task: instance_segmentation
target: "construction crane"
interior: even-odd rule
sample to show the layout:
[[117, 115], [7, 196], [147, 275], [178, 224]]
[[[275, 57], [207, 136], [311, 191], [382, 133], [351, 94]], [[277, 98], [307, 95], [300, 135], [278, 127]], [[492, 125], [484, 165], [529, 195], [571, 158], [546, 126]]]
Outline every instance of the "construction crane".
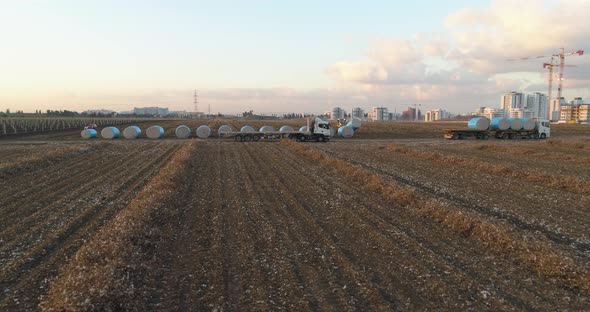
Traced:
[[558, 89], [558, 95], [557, 100], [559, 101], [559, 105], [561, 105], [561, 94], [563, 75], [563, 67], [577, 67], [574, 65], [570, 65], [558, 64], [554, 63], [556, 57], [552, 56], [549, 63], [543, 63], [543, 68], [549, 70], [548, 77], [548, 99], [549, 105], [547, 113], [547, 119], [552, 120], [551, 112], [556, 110], [555, 107], [550, 107], [555, 104], [551, 101], [552, 97], [552, 92], [553, 76], [554, 78], [553, 71], [553, 67], [560, 66], [560, 75]]
[[[551, 57], [550, 63], [543, 63], [543, 67], [549, 69], [548, 86], [548, 99], [549, 105], [547, 113], [547, 119], [552, 120], [551, 112], [555, 109], [551, 109], [552, 101], [552, 97], [553, 69], [555, 66], [559, 66], [559, 74], [558, 89], [557, 100], [560, 101], [562, 96], [563, 76], [564, 71], [564, 67], [574, 67], [569, 65], [565, 65], [565, 56], [574, 55], [583, 55], [584, 51], [582, 50], [578, 50], [570, 52], [565, 52], [565, 48], [560, 48], [560, 53], [547, 56], [542, 56], [526, 57], [515, 59], [510, 59], [507, 61], [512, 61], [534, 59], [544, 58]], [[559, 63], [555, 65], [554, 60], [559, 57]]]

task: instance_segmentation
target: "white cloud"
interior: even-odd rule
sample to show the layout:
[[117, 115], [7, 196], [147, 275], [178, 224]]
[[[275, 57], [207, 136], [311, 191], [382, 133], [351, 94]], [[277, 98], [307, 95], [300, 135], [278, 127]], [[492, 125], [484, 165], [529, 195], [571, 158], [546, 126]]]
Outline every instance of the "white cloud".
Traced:
[[[388, 98], [392, 101], [404, 102], [419, 101], [437, 103], [450, 109], [466, 110], [487, 103], [497, 107], [501, 95], [506, 92], [517, 90], [546, 92], [546, 71], [542, 66], [549, 58], [518, 61], [507, 61], [508, 59], [559, 53], [559, 47], [566, 47], [566, 51], [584, 49], [590, 30], [590, 20], [583, 16], [590, 11], [590, 1], [574, 0], [545, 1], [529, 0], [514, 1], [498, 0], [490, 3], [489, 7], [477, 9], [467, 8], [459, 10], [446, 17], [444, 31], [436, 30], [430, 34], [414, 34], [411, 41], [396, 39], [378, 41], [366, 54], [366, 60], [358, 63], [341, 62], [333, 66], [329, 72], [333, 78], [343, 84], [355, 83], [372, 86], [370, 99]], [[568, 87], [574, 92], [590, 93], [581, 90], [589, 88], [590, 71], [584, 69], [590, 65], [590, 57], [571, 56], [566, 58], [566, 64], [577, 64], [578, 68], [567, 68], [565, 72], [564, 91], [568, 97]]]

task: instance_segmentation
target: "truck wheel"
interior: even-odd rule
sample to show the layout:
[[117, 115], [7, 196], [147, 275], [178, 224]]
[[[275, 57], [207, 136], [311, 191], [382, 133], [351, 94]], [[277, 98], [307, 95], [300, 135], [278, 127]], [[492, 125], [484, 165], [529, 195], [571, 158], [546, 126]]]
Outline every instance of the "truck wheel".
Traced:
[[488, 140], [489, 138], [488, 134], [483, 134], [482, 137], [483, 140]]
[[237, 142], [241, 142], [243, 141], [243, 137], [240, 135], [236, 135], [235, 137], [235, 141]]
[[260, 140], [260, 137], [258, 135], [254, 135], [252, 139], [256, 142]]
[[509, 138], [509, 135], [507, 133], [503, 133], [501, 136], [501, 138], [505, 140]]
[[509, 135], [509, 139], [512, 140], [516, 138], [516, 135], [514, 133], [510, 133]]
[[251, 141], [251, 139], [252, 139], [250, 135], [245, 135], [244, 137], [244, 141], [247, 142]]
[[453, 133], [452, 138], [454, 140], [455, 140], [459, 139], [459, 135], [457, 133]]
[[317, 139], [317, 142], [324, 142], [324, 137], [323, 136], [319, 136]]
[[546, 134], [545, 133], [541, 133], [540, 136], [541, 139], [546, 139]]
[[301, 135], [299, 138], [300, 143], [301, 142], [305, 142], [306, 140], [305, 135]]

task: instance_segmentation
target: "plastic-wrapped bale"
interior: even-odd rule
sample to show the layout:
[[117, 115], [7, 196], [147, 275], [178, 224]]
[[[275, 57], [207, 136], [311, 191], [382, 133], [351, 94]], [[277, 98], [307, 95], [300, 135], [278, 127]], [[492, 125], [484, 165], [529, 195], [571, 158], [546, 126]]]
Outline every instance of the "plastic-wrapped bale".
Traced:
[[492, 119], [490, 124], [490, 128], [496, 130], [508, 130], [510, 127], [510, 122], [508, 118], [501, 117], [497, 117]]
[[140, 136], [142, 132], [140, 128], [136, 126], [130, 126], [126, 128], [125, 128], [123, 132], [123, 136], [127, 139], [135, 139]]
[[482, 117], [477, 117], [469, 120], [467, 125], [469, 129], [478, 130], [482, 131], [488, 129], [490, 125], [490, 122], [488, 118]]
[[97, 136], [97, 131], [94, 129], [85, 129], [81, 131], [81, 136], [83, 139], [87, 139], [96, 138]]
[[110, 126], [112, 127], [107, 127], [101, 130], [101, 136], [106, 139], [114, 139], [119, 138], [120, 134], [120, 132], [118, 128], [114, 127]]
[[510, 129], [515, 130], [522, 130], [523, 126], [523, 124], [521, 118], [509, 118], [510, 124]]
[[211, 128], [205, 125], [201, 125], [196, 129], [196, 133], [197, 137], [202, 138], [208, 138], [211, 134]]
[[275, 132], [275, 129], [271, 126], [267, 126], [269, 125], [265, 126], [264, 126], [260, 128], [259, 132], [264, 133]]
[[354, 134], [354, 129], [351, 127], [347, 126], [343, 126], [338, 129], [338, 135], [343, 138], [351, 138]]
[[352, 118], [347, 124], [346, 126], [353, 128], [354, 131], [358, 130], [361, 127], [362, 123], [360, 119], [356, 118]]
[[306, 126], [302, 126], [301, 128], [300, 126], [299, 132], [308, 132], [308, 127]]
[[292, 132], [294, 131], [293, 127], [287, 125], [283, 125], [285, 126], [280, 127], [279, 132], [283, 133], [287, 133]]
[[152, 139], [156, 139], [160, 138], [164, 136], [164, 130], [161, 126], [155, 125], [150, 127], [146, 130], [146, 134], [148, 138]]
[[535, 129], [536, 125], [536, 123], [534, 119], [528, 118], [522, 118], [523, 129], [526, 130], [531, 130]]
[[189, 127], [185, 125], [181, 125], [176, 128], [175, 133], [176, 137], [180, 139], [185, 139], [190, 137], [191, 131]]
[[218, 130], [218, 134], [219, 136], [223, 136], [225, 134], [233, 132], [233, 129], [228, 125], [221, 125]]
[[241, 128], [240, 132], [245, 133], [253, 133], [257, 131], [251, 126], [247, 125], [246, 125]]

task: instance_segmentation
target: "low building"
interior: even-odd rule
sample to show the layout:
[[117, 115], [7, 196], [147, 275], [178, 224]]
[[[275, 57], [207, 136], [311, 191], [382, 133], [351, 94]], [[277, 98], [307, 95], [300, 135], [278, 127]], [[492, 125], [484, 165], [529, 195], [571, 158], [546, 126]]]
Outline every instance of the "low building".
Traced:
[[144, 107], [140, 108], [134, 107], [133, 114], [147, 116], [156, 116], [161, 117], [165, 116], [169, 114], [169, 112], [168, 108], [152, 107]]
[[100, 109], [92, 109], [83, 112], [81, 113], [88, 115], [98, 115], [109, 116], [115, 114], [116, 112], [112, 110]]
[[559, 122], [566, 123], [586, 123], [590, 122], [590, 104], [572, 104], [568, 105], [561, 105], [560, 117]]

